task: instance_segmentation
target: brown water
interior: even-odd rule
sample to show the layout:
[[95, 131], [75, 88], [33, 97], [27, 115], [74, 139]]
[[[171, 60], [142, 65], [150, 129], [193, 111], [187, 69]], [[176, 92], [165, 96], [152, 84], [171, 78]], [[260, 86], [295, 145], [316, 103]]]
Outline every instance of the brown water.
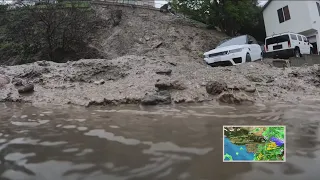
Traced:
[[[0, 179], [27, 180], [108, 180], [142, 179], [151, 180], [155, 179], [178, 180], [231, 180], [254, 179], [265, 180], [269, 179], [296, 180], [306, 179], [311, 180], [319, 179], [320, 173], [320, 132], [319, 128], [320, 114], [320, 102], [307, 102], [302, 105], [275, 104], [268, 106], [260, 105], [251, 107], [247, 106], [236, 107], [211, 105], [159, 106], [146, 108], [135, 106], [93, 108], [71, 107], [33, 107], [29, 105], [17, 104], [0, 104]], [[246, 125], [287, 125], [287, 163], [222, 163], [222, 126], [231, 124]]]

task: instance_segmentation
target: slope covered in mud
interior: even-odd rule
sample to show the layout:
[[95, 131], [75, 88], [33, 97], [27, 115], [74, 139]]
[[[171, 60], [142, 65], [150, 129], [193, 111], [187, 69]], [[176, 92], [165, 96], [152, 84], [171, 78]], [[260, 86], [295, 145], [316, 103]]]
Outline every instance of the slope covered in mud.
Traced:
[[188, 60], [202, 60], [202, 56], [203, 52], [213, 49], [221, 40], [226, 38], [226, 35], [217, 31], [207, 29], [204, 24], [194, 22], [190, 20], [157, 11], [145, 9], [117, 6], [96, 6], [95, 8], [99, 14], [106, 20], [107, 24], [105, 28], [99, 31], [99, 33], [94, 37], [92, 45], [94, 47], [101, 51], [107, 59], [111, 59], [123, 56], [124, 55], [141, 55], [149, 57], [154, 57], [161, 58], [164, 56], [188, 56]]
[[226, 36], [216, 31], [206, 29], [204, 25], [195, 23], [188, 20], [155, 11], [126, 7], [110, 6], [105, 8], [96, 6], [97, 13], [106, 20], [105, 28], [99, 31], [91, 40], [91, 46], [104, 54], [105, 59], [83, 59], [75, 62], [59, 63], [43, 61], [17, 66], [6, 66], [0, 67], [0, 101], [85, 105], [83, 106], [131, 103], [139, 103], [147, 105], [179, 103], [184, 102], [199, 102], [215, 100], [226, 103], [237, 103], [235, 104], [275, 101], [289, 101], [294, 102], [309, 98], [315, 98], [319, 96], [320, 75], [319, 66], [315, 66], [295, 68], [277, 68], [263, 62], [253, 62], [231, 67], [221, 67], [213, 68], [204, 64], [200, 56], [202, 52], [214, 48], [217, 43]]
[[[187, 62], [183, 60], [188, 57], [164, 58], [160, 59], [138, 56], [124, 56], [113, 60], [97, 59], [83, 60], [67, 63], [38, 62], [32, 64], [0, 68], [0, 72], [10, 79], [11, 84], [2, 76], [2, 84], [0, 96], [0, 101], [12, 101], [38, 103], [71, 104], [84, 105], [100, 105], [128, 103], [156, 104], [161, 103], [167, 104], [183, 102], [199, 102], [218, 99], [222, 102], [242, 103], [240, 101], [264, 102], [281, 100], [294, 102], [309, 98], [314, 98], [320, 95], [319, 87], [320, 77], [319, 69], [317, 65], [310, 67], [280, 69], [261, 62], [254, 62], [232, 67], [222, 67], [212, 68], [196, 62]], [[21, 85], [34, 83], [34, 92], [19, 93], [18, 91]]]

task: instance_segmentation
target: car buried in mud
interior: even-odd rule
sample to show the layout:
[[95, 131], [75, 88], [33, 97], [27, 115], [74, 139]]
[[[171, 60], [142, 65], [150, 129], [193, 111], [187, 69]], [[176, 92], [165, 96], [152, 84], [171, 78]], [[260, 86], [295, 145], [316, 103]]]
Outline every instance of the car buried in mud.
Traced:
[[262, 60], [262, 52], [261, 47], [258, 43], [252, 36], [248, 35], [243, 35], [228, 39], [219, 43], [215, 49], [209, 51], [204, 53], [204, 60], [208, 65], [213, 66], [226, 66], [242, 64], [242, 63], [254, 61], [258, 60]]

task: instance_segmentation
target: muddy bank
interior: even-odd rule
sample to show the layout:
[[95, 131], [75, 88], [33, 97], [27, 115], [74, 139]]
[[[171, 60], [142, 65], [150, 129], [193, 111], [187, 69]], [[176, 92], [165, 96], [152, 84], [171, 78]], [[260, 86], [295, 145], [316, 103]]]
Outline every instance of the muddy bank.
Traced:
[[221, 67], [213, 68], [194, 61], [189, 61], [187, 57], [175, 57], [153, 58], [138, 56], [126, 56], [110, 60], [100, 59], [80, 60], [76, 62], [60, 63], [46, 62], [42, 61], [30, 64], [15, 66], [0, 67], [0, 101], [64, 104], [73, 104], [86, 106], [95, 105], [123, 104], [140, 103], [146, 105], [179, 103], [186, 102], [199, 102], [216, 100], [220, 102], [240, 104], [244, 102], [253, 103], [259, 102], [282, 101], [296, 102], [305, 99], [314, 99], [320, 95], [320, 71], [318, 65], [297, 68], [293, 67], [284, 69], [273, 67], [269, 64], [260, 62], [254, 62], [232, 67]]

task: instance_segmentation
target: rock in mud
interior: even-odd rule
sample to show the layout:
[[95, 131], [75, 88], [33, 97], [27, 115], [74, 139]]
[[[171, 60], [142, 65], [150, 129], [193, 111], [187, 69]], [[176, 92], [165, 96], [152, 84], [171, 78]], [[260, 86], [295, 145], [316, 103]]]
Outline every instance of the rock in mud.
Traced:
[[23, 80], [19, 78], [13, 78], [12, 80], [12, 84], [16, 86], [22, 86], [23, 84]]
[[254, 82], [263, 82], [263, 79], [257, 75], [251, 74], [249, 75], [247, 75], [246, 78], [251, 81]]
[[273, 64], [274, 67], [282, 68], [286, 68], [290, 67], [290, 61], [289, 60], [285, 60], [279, 59], [277, 60], [273, 60], [272, 64]]
[[111, 18], [113, 22], [113, 26], [118, 26], [120, 23], [122, 18], [122, 14], [123, 14], [122, 10], [115, 10], [111, 12]]
[[239, 91], [239, 90], [243, 90], [245, 88], [243, 87], [239, 87], [235, 85], [229, 85], [228, 84], [227, 89]]
[[253, 103], [254, 101], [247, 96], [246, 94], [242, 93], [234, 94], [236, 93], [223, 92], [225, 93], [221, 93], [218, 98], [217, 98], [219, 102], [231, 104], [243, 104], [245, 102], [249, 103]]
[[106, 82], [102, 79], [98, 81], [93, 82], [95, 83], [93, 84], [100, 85], [101, 85], [105, 83]]
[[157, 87], [159, 91], [166, 90], [182, 90], [186, 89], [186, 86], [182, 83], [179, 81], [175, 81], [169, 82], [171, 81], [161, 82], [161, 81], [155, 84], [156, 89]]
[[3, 86], [10, 83], [10, 78], [8, 76], [2, 75], [0, 73], [0, 87], [4, 87]]
[[32, 84], [28, 84], [26, 85], [19, 88], [18, 87], [18, 91], [20, 94], [33, 92], [34, 90], [34, 85]]
[[161, 41], [157, 41], [153, 43], [152, 48], [153, 49], [158, 48], [164, 43]]
[[206, 89], [207, 93], [213, 95], [217, 95], [221, 93], [226, 90], [227, 90], [227, 84], [225, 82], [211, 81], [206, 84]]
[[171, 75], [172, 71], [171, 69], [159, 69], [161, 70], [156, 70], [156, 74], [163, 75]]
[[151, 39], [150, 36], [146, 36], [144, 37], [146, 41], [149, 41]]
[[147, 95], [141, 100], [141, 104], [144, 105], [149, 105], [166, 104], [171, 104], [171, 94], [167, 91], [161, 91], [151, 95]]
[[40, 66], [45, 66], [43, 67], [47, 66], [50, 66], [50, 63], [46, 61], [39, 61], [36, 63]]
[[290, 77], [297, 77], [301, 76], [299, 72], [297, 71], [293, 71], [287, 75]]
[[256, 90], [256, 88], [252, 86], [247, 86], [249, 87], [245, 87], [244, 91], [251, 93], [254, 93]]
[[173, 66], [177, 66], [177, 63], [173, 62], [168, 62], [169, 64]]

